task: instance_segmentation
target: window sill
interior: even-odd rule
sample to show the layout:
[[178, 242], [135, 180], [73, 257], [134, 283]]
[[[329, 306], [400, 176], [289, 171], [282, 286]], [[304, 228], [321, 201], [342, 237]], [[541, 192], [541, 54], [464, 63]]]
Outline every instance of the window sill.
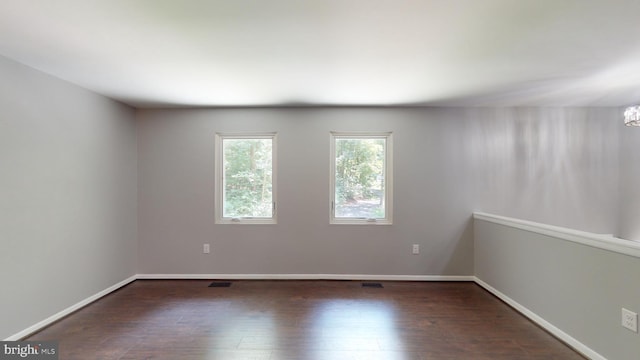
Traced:
[[392, 221], [389, 219], [375, 219], [353, 218], [333, 218], [330, 220], [330, 224], [347, 225], [392, 225]]
[[215, 223], [218, 224], [244, 225], [258, 225], [273, 224], [277, 224], [276, 218], [218, 218]]

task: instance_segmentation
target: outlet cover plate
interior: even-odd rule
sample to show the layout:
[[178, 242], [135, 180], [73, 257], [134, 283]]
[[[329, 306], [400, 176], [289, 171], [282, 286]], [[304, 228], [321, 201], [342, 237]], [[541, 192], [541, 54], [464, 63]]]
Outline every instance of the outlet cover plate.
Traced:
[[638, 317], [637, 313], [631, 311], [624, 308], [622, 308], [622, 326], [632, 331], [637, 333], [638, 332], [637, 323]]

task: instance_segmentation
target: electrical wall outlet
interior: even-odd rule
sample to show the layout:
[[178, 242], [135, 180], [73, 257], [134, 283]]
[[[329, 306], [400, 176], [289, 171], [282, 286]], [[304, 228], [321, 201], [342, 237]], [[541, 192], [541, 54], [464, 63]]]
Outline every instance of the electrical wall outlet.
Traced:
[[419, 244], [413, 244], [412, 250], [412, 254], [419, 254]]
[[638, 331], [637, 323], [638, 317], [637, 313], [635, 313], [631, 311], [624, 308], [622, 308], [622, 326], [632, 331], [637, 333]]
[[203, 247], [203, 253], [208, 254], [210, 253], [210, 244], [204, 244]]

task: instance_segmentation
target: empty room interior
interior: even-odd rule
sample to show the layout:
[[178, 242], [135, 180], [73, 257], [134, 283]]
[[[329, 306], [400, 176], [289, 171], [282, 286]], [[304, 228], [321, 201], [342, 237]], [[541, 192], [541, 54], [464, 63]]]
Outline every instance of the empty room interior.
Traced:
[[399, 1], [375, 0], [189, 0], [0, 0], [0, 332], [5, 352], [46, 341], [54, 344], [61, 359], [640, 359], [640, 220], [640, 2], [636, 0], [419, 0]]

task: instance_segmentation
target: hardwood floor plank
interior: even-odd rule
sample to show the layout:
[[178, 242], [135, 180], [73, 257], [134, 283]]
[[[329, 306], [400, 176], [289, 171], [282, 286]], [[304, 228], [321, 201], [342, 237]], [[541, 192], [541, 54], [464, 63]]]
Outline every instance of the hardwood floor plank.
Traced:
[[384, 288], [363, 288], [359, 281], [234, 281], [230, 288], [209, 288], [210, 280], [139, 280], [103, 298], [24, 340], [59, 340], [60, 359], [319, 359], [400, 359], [584, 359], [580, 355], [475, 284], [456, 282], [383, 282]]

